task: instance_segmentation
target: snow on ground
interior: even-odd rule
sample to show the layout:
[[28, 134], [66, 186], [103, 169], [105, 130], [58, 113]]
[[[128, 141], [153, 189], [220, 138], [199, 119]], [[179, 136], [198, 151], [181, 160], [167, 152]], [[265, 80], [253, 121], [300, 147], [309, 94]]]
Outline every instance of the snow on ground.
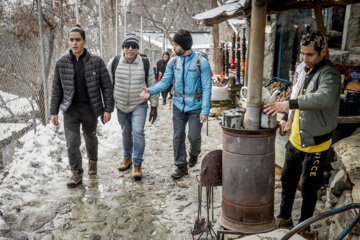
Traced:
[[17, 132], [27, 127], [28, 125], [29, 124], [19, 123], [0, 123], [0, 141], [11, 136], [13, 131]]
[[[46, 127], [39, 126], [36, 133], [31, 131], [18, 140], [21, 147], [15, 149], [13, 161], [4, 171], [0, 172], [0, 235], [16, 239], [24, 237], [31, 239], [40, 239], [44, 236], [51, 235], [55, 239], [78, 239], [95, 232], [107, 239], [123, 239], [115, 236], [128, 236], [132, 239], [141, 239], [142, 234], [148, 235], [155, 239], [168, 239], [174, 236], [182, 236], [177, 239], [188, 239], [190, 230], [196, 217], [197, 197], [196, 176], [199, 172], [200, 164], [190, 171], [190, 176], [178, 182], [172, 180], [169, 175], [174, 170], [172, 144], [172, 110], [168, 105], [159, 107], [159, 116], [155, 124], [146, 123], [146, 148], [144, 157], [143, 172], [144, 176], [141, 182], [133, 181], [130, 170], [123, 172], [118, 172], [117, 167], [122, 159], [121, 129], [117, 121], [116, 114], [112, 114], [112, 120], [105, 125], [98, 123], [99, 149], [98, 176], [94, 179], [87, 176], [87, 157], [83, 140], [81, 147], [84, 169], [84, 181], [83, 186], [76, 189], [70, 189], [66, 188], [66, 182], [71, 173], [68, 163], [62, 116], [60, 114], [60, 126], [56, 127], [49, 123]], [[210, 133], [211, 137], [205, 136], [205, 126], [203, 130], [203, 155], [211, 150], [221, 148], [221, 142], [218, 121], [208, 124], [215, 127]], [[218, 204], [216, 211], [220, 210]], [[139, 220], [142, 224], [138, 225]]]
[[[198, 198], [196, 179], [200, 172], [201, 162], [189, 170], [189, 176], [177, 181], [172, 180], [170, 176], [174, 169], [172, 143], [172, 108], [168, 105], [160, 105], [158, 111], [158, 118], [153, 125], [147, 121], [145, 126], [146, 144], [144, 156], [142, 181], [134, 181], [131, 176], [131, 169], [120, 173], [116, 168], [123, 158], [121, 130], [114, 112], [110, 122], [105, 125], [98, 123], [99, 153], [98, 174], [94, 177], [88, 176], [86, 151], [83, 140], [80, 148], [83, 156], [84, 174], [83, 185], [75, 189], [67, 189], [66, 182], [71, 173], [68, 162], [62, 115], [60, 115], [60, 127], [54, 127], [51, 123], [45, 127], [39, 125], [37, 133], [29, 132], [20, 139], [14, 154], [13, 162], [0, 172], [0, 240], [17, 239], [62, 239], [66, 240], [83, 239], [191, 239], [190, 232], [197, 216]], [[222, 148], [221, 128], [217, 119], [209, 118], [209, 136], [206, 136], [206, 125], [202, 130], [202, 149], [200, 161], [209, 151]], [[221, 186], [214, 189], [214, 208], [215, 230], [219, 228], [218, 219], [221, 212]], [[275, 215], [278, 210], [280, 189], [275, 189]], [[298, 220], [300, 205], [298, 199], [294, 204], [296, 211], [293, 218]], [[205, 217], [205, 189], [203, 189], [202, 217]]]
[[[33, 111], [29, 102], [26, 98], [22, 98], [18, 96], [1, 91], [0, 92], [0, 97], [4, 102], [4, 103], [0, 101], [0, 119], [3, 118], [7, 118], [12, 116], [11, 114], [3, 105], [5, 102], [6, 107], [10, 109], [16, 115], [18, 115], [26, 113]], [[37, 109], [37, 105], [35, 103], [34, 107], [36, 111]]]

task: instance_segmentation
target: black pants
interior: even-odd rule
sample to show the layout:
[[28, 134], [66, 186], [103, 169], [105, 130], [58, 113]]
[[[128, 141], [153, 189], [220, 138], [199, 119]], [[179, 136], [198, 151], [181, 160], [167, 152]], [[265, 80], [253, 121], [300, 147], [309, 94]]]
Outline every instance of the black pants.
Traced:
[[326, 161], [328, 150], [316, 153], [309, 153], [303, 152], [293, 147], [289, 140], [286, 145], [286, 151], [285, 162], [281, 177], [282, 187], [282, 198], [279, 217], [286, 219], [291, 217], [292, 208], [300, 176], [302, 176], [302, 180], [301, 185], [302, 185], [301, 192], [303, 200], [302, 202], [300, 222], [312, 217], [315, 207], [317, 199], [317, 192], [320, 188], [323, 175], [324, 162]]
[[174, 158], [174, 162], [177, 167], [183, 167], [187, 165], [187, 159], [186, 161], [187, 156], [186, 149], [186, 126], [188, 122], [188, 138], [190, 145], [189, 154], [196, 157], [200, 154], [201, 150], [201, 130], [203, 125], [200, 121], [200, 115], [201, 109], [194, 110], [187, 112], [181, 112], [175, 105], [173, 108], [173, 123], [174, 135], [173, 140]]
[[81, 173], [83, 172], [82, 163], [82, 159], [80, 150], [81, 140], [80, 129], [80, 125], [82, 125], [83, 135], [85, 140], [87, 153], [89, 159], [93, 161], [98, 161], [98, 141], [96, 133], [97, 123], [97, 118], [95, 117], [89, 104], [78, 104], [76, 105], [71, 105], [68, 111], [64, 115], [64, 122], [65, 136], [67, 143], [67, 147], [69, 162], [71, 169], [79, 171]]
[[172, 84], [169, 88], [162, 92], [161, 93], [162, 96], [165, 101], [166, 101], [166, 99], [169, 92], [171, 95]]

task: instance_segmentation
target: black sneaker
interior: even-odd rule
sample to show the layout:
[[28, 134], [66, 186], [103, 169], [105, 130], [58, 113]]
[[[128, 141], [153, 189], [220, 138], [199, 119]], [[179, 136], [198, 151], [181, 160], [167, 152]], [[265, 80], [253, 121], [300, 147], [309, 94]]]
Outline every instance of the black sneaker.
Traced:
[[188, 173], [188, 170], [187, 166], [183, 166], [185, 167], [177, 167], [174, 173], [171, 174], [171, 177], [174, 179], [179, 179], [185, 175], [189, 174]]
[[191, 154], [189, 160], [188, 165], [190, 168], [196, 165], [198, 160], [198, 156], [193, 156]]

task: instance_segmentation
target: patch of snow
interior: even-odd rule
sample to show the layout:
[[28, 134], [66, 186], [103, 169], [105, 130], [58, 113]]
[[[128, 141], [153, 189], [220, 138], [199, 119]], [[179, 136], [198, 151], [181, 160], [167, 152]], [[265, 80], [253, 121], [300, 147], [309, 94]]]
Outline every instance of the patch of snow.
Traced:
[[[6, 107], [10, 109], [15, 115], [18, 115], [31, 112], [32, 110], [31, 106], [29, 102], [26, 98], [22, 98], [18, 96], [1, 91], [0, 92], [0, 96], [3, 100], [5, 103]], [[11, 113], [5, 108], [1, 102], [0, 103], [0, 118], [6, 118], [11, 117]], [[37, 106], [35, 103], [35, 110], [37, 110]]]
[[29, 124], [19, 123], [1, 123], [0, 126], [0, 141], [7, 138], [11, 136], [13, 131], [17, 132], [27, 127], [28, 125]]

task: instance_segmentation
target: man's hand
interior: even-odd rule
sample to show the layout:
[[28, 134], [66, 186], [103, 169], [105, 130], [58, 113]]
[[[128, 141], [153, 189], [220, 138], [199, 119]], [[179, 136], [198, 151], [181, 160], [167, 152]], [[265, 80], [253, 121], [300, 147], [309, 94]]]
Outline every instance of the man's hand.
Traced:
[[286, 130], [285, 132], [285, 127], [287, 123], [287, 121], [283, 120], [281, 120], [280, 123], [280, 125], [278, 129], [278, 133], [282, 136], [284, 136], [287, 132]]
[[51, 115], [51, 121], [54, 126], [58, 126], [59, 124], [58, 119], [58, 115]]
[[265, 112], [269, 115], [275, 116], [276, 114], [280, 112], [284, 112], [288, 110], [289, 110], [289, 101], [284, 101], [286, 102], [278, 102], [270, 104], [268, 104], [263, 107], [265, 107], [264, 112]]
[[150, 93], [148, 89], [144, 87], [142, 87], [143, 91], [141, 92], [140, 96], [145, 99], [149, 99], [150, 97]]
[[111, 113], [109, 112], [104, 112], [103, 117], [103, 124], [104, 124], [110, 121], [111, 117]]
[[157, 118], [157, 107], [151, 107], [149, 118], [149, 122], [151, 122], [153, 124]]
[[208, 116], [202, 115], [200, 115], [200, 122], [204, 123], [204, 121], [205, 123], [208, 118]]

